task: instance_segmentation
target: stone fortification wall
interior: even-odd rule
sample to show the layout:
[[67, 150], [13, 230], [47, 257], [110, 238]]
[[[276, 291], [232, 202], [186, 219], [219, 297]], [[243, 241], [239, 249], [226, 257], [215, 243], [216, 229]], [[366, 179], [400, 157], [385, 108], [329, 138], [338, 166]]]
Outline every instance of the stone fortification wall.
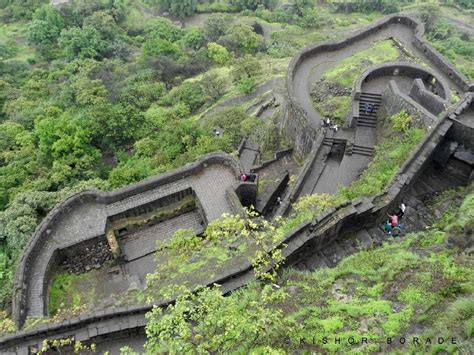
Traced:
[[421, 79], [415, 79], [414, 83], [410, 91], [409, 96], [410, 97], [430, 112], [435, 115], [437, 115], [446, 110], [448, 103], [447, 101], [443, 100], [438, 96], [427, 90], [424, 83]]
[[[455, 140], [462, 144], [469, 149], [474, 149], [474, 129], [473, 122], [466, 122], [464, 116], [469, 110], [474, 117], [474, 93], [469, 92], [464, 96], [458, 104], [456, 109], [447, 117], [453, 122], [453, 126], [450, 132], [450, 137]], [[467, 120], [472, 121], [472, 118]]]
[[444, 73], [449, 77], [464, 91], [474, 90], [466, 77], [454, 68], [442, 55], [429, 45], [423, 37], [425, 29], [423, 25], [413, 18], [407, 16], [397, 15], [391, 15], [359, 31], [352, 36], [340, 41], [334, 42], [328, 42], [310, 46], [304, 49], [295, 56], [290, 63], [287, 73], [286, 82], [288, 101], [285, 117], [281, 123], [281, 127], [282, 131], [289, 140], [293, 142], [296, 152], [304, 157], [311, 152], [312, 146], [317, 138], [316, 132], [319, 127], [313, 127], [308, 118], [308, 114], [299, 104], [293, 89], [294, 75], [299, 66], [308, 58], [322, 53], [334, 51], [362, 40], [369, 35], [381, 30], [391, 24], [398, 23], [408, 26], [414, 30], [413, 43], [419, 49]]
[[20, 259], [17, 268], [15, 276], [12, 304], [12, 317], [17, 325], [22, 325], [26, 316], [26, 309], [25, 309], [28, 285], [29, 278], [32, 272], [29, 266], [33, 265], [33, 261], [41, 248], [45, 245], [51, 231], [52, 226], [60, 220], [64, 215], [77, 206], [91, 201], [95, 201], [99, 199], [98, 191], [90, 190], [86, 190], [72, 195], [59, 205], [54, 208], [42, 221], [31, 238], [28, 242]]
[[[364, 83], [382, 77], [403, 76], [414, 79], [414, 84], [409, 95], [403, 94], [394, 80], [390, 80], [388, 87], [382, 94], [383, 95], [382, 106], [387, 114], [390, 115], [397, 113], [404, 108], [427, 126], [431, 126], [436, 119], [436, 115], [444, 111], [448, 103], [440, 98], [450, 98], [450, 90], [448, 85], [445, 81], [430, 70], [408, 62], [390, 62], [377, 65], [370, 68], [359, 77], [355, 84], [353, 93], [352, 114], [353, 121], [349, 121], [348, 126], [355, 126], [356, 120], [360, 113], [359, 102], [360, 95], [363, 89]], [[435, 95], [427, 90], [423, 82], [430, 82], [435, 78], [435, 89], [440, 96]]]
[[[430, 82], [434, 77], [435, 81], [434, 86], [440, 97], [444, 99], [449, 99], [450, 95], [450, 91], [448, 83], [442, 78], [438, 76], [431, 70], [409, 62], [388, 62], [373, 66], [361, 75], [356, 81], [354, 91], [354, 96], [357, 100], [362, 91], [362, 87], [364, 83], [377, 78], [387, 76], [403, 76], [414, 79], [418, 78], [425, 82]], [[422, 88], [426, 90], [423, 84]]]
[[400, 91], [396, 82], [392, 80], [384, 92], [382, 93], [383, 97], [381, 107], [387, 115], [393, 115], [405, 109], [414, 119], [418, 126], [432, 127], [438, 120], [438, 118], [422, 106], [421, 106], [414, 100]]
[[[105, 205], [119, 201], [126, 198], [192, 175], [198, 174], [210, 165], [222, 165], [231, 168], [238, 177], [242, 172], [241, 166], [237, 160], [223, 153], [213, 153], [205, 156], [195, 162], [182, 167], [173, 171], [162, 174], [112, 192], [102, 192], [98, 190], [90, 190], [82, 191], [71, 196], [57, 206], [44, 218], [27, 244], [20, 259], [15, 276], [14, 285], [12, 307], [12, 318], [18, 326], [22, 326], [25, 320], [27, 312], [25, 307], [27, 303], [29, 278], [33, 276], [29, 265], [33, 265], [39, 250], [44, 247], [56, 223], [62, 219], [64, 215], [81, 205], [92, 202], [96, 202]], [[47, 287], [49, 281], [50, 273], [46, 273], [42, 278], [43, 287]], [[51, 271], [52, 261], [48, 260], [41, 261], [48, 264], [47, 270]], [[45, 304], [46, 298], [40, 301]], [[43, 292], [43, 299], [47, 292]], [[57, 254], [53, 253], [51, 257]], [[96, 237], [96, 235], [90, 237]]]
[[309, 177], [312, 168], [320, 150], [323, 148], [324, 133], [320, 130], [312, 146], [312, 150], [305, 162], [295, 182], [295, 183], [287, 197], [285, 197], [278, 209], [275, 215], [286, 215], [290, 212], [291, 204], [295, 202], [299, 195], [303, 187], [305, 182]]
[[[443, 140], [452, 125], [451, 120], [442, 120], [430, 131], [401, 168], [391, 186], [382, 194], [369, 198], [358, 199], [330, 209], [318, 216], [312, 221], [304, 223], [297, 227], [282, 240], [280, 245], [287, 244], [283, 252], [288, 264], [295, 260], [308, 249], [318, 250], [342, 235], [376, 222], [381, 219], [385, 218], [386, 213], [397, 206], [402, 196], [430, 162], [435, 149]], [[151, 305], [119, 308], [106, 311], [99, 311], [89, 315], [75, 317], [58, 324], [50, 324], [42, 325], [26, 331], [20, 331], [12, 335], [0, 339], [0, 350], [13, 349], [18, 346], [26, 346], [30, 344], [36, 344], [42, 339], [48, 337], [62, 337], [75, 335], [76, 339], [84, 341], [92, 340], [99, 335], [107, 334], [143, 327], [145, 323], [144, 314], [151, 309]], [[207, 285], [221, 284], [223, 293], [229, 292], [254, 280], [253, 272], [250, 262], [230, 270], [226, 270], [216, 277], [208, 280]], [[174, 301], [170, 300], [156, 305], [165, 307]]]

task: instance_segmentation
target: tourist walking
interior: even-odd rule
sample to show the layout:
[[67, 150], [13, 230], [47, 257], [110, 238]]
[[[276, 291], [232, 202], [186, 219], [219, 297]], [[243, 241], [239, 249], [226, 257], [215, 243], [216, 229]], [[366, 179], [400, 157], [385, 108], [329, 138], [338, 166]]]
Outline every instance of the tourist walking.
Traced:
[[406, 206], [403, 202], [400, 204], [399, 211], [397, 213], [398, 218], [400, 219], [404, 216], [406, 208]]

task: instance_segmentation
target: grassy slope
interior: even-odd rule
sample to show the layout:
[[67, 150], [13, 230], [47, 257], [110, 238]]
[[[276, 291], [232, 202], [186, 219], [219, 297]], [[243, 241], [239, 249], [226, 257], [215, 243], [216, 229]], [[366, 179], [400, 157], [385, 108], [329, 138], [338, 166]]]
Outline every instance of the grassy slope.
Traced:
[[[358, 77], [372, 65], [395, 60], [400, 56], [400, 52], [391, 40], [385, 40], [377, 43], [371, 48], [361, 51], [339, 62], [333, 67], [324, 73], [323, 80], [332, 86], [351, 89]], [[343, 123], [344, 118], [349, 110], [350, 102], [350, 95], [336, 96], [329, 94], [325, 99], [319, 102], [314, 102], [315, 108], [324, 116], [330, 117], [340, 123]], [[314, 91], [318, 91], [319, 85], [315, 85]]]
[[[450, 210], [429, 229], [398, 239], [389, 237], [382, 247], [360, 252], [343, 260], [336, 268], [305, 272], [291, 270], [285, 271], [278, 281], [279, 288], [274, 291], [278, 295], [263, 306], [281, 315], [278, 320], [270, 323], [264, 336], [258, 337], [252, 348], [268, 346], [289, 353], [294, 350], [321, 353], [368, 353], [381, 351], [402, 354], [441, 351], [468, 353], [473, 352], [474, 317], [473, 278], [474, 257], [455, 247], [456, 243], [468, 237], [473, 226], [474, 196], [470, 187], [471, 194], [466, 197], [460, 209], [453, 204]], [[232, 299], [225, 303], [229, 309], [210, 309], [203, 316], [191, 323], [209, 343], [225, 334], [225, 325], [210, 326], [207, 319], [213, 319], [213, 313], [244, 311], [251, 305], [264, 299], [262, 285], [254, 283], [228, 296]], [[457, 345], [450, 344], [422, 346], [413, 345], [412, 336], [418, 336], [425, 345], [427, 337], [436, 342], [437, 337], [456, 337]], [[465, 189], [455, 192], [451, 191], [432, 201], [434, 209], [437, 203], [445, 203], [455, 196], [458, 202], [466, 193]], [[241, 353], [250, 352], [243, 341], [230, 338], [225, 343], [227, 349]], [[406, 345], [399, 345], [399, 336], [410, 339]], [[394, 337], [391, 345], [386, 344], [387, 337]], [[354, 337], [355, 345], [347, 343], [350, 337]], [[367, 338], [367, 344], [361, 344], [361, 337]], [[325, 345], [322, 340], [325, 335], [329, 340]], [[334, 338], [342, 338], [340, 343], [334, 342]], [[202, 330], [212, 328], [209, 334]]]

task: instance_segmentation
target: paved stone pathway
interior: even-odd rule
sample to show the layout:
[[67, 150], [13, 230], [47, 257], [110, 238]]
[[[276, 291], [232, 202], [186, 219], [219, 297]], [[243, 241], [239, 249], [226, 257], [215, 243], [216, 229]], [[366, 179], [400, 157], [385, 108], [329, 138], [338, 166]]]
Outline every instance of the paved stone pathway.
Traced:
[[203, 233], [203, 222], [197, 212], [193, 211], [178, 216], [148, 228], [123, 237], [118, 240], [122, 251], [125, 256], [127, 261], [132, 261], [140, 258], [146, 255], [154, 253], [156, 250], [157, 241], [165, 241], [171, 238], [176, 230], [181, 229], [192, 229], [197, 234]]
[[240, 154], [239, 159], [243, 168], [245, 172], [249, 172], [256, 162], [258, 157], [260, 153], [258, 144], [257, 144], [250, 142], [245, 142], [245, 143]]
[[[92, 202], [85, 203], [69, 211], [56, 223], [46, 244], [34, 255], [29, 267], [33, 271], [28, 280], [27, 307], [27, 316], [40, 317], [47, 313], [46, 305], [42, 301], [42, 296], [46, 289], [49, 280], [44, 280], [47, 268], [47, 264], [56, 248], [62, 248], [104, 234], [107, 217], [136, 206], [184, 189], [188, 187], [193, 187], [209, 222], [216, 219], [224, 213], [232, 211], [226, 199], [226, 190], [234, 185], [239, 180], [230, 167], [219, 165], [209, 165], [199, 174], [190, 176], [108, 205]], [[192, 219], [182, 224], [167, 225], [167, 236], [173, 229], [171, 225], [176, 228], [183, 226], [188, 226], [196, 229], [196, 219]], [[130, 246], [131, 250], [136, 250], [132, 242]]]
[[[458, 171], [455, 159], [452, 158], [445, 167], [440, 169], [431, 164], [422, 174], [417, 180], [411, 189], [407, 192], [403, 198], [403, 202], [407, 205], [407, 210], [402, 220], [401, 218], [402, 232], [401, 237], [408, 233], [424, 230], [427, 225], [433, 222], [433, 215], [427, 206], [433, 197], [441, 192], [457, 186], [461, 186], [467, 184], [468, 176]], [[307, 255], [300, 260], [295, 264], [298, 268], [306, 270], [312, 270], [323, 267], [333, 267], [343, 259], [361, 249], [367, 249], [375, 245], [380, 245], [385, 241], [389, 241], [394, 238], [384, 234], [379, 225], [374, 225], [362, 229], [356, 233], [342, 237], [338, 240], [331, 243], [322, 250]], [[448, 203], [445, 208], [449, 207]]]
[[293, 90], [301, 107], [307, 112], [310, 122], [314, 128], [319, 128], [322, 117], [319, 112], [314, 108], [310, 94], [312, 84], [321, 79], [326, 71], [342, 60], [353, 55], [358, 52], [371, 47], [374, 43], [391, 37], [395, 38], [403, 44], [405, 48], [414, 54], [419, 59], [427, 64], [436, 74], [444, 79], [449, 85], [453, 89], [459, 92], [463, 92], [448, 76], [439, 70], [437, 66], [432, 63], [425, 54], [413, 45], [412, 41], [414, 34], [414, 30], [402, 24], [391, 24], [381, 30], [373, 34], [366, 36], [363, 41], [359, 41], [335, 51], [329, 52], [322, 52], [318, 55], [306, 58], [298, 67], [294, 75], [293, 86]]

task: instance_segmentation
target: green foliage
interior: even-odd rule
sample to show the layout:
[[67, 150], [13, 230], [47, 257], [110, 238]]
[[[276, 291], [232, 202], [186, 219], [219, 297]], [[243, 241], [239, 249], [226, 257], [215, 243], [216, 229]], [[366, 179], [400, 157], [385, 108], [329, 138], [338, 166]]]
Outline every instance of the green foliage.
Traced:
[[189, 253], [189, 252], [198, 248], [201, 242], [201, 238], [197, 237], [192, 229], [180, 229], [175, 232], [169, 243], [166, 247], [178, 252], [182, 251], [185, 253]]
[[233, 69], [232, 73], [235, 81], [240, 82], [244, 79], [254, 77], [260, 73], [262, 69], [259, 61], [252, 57], [248, 55], [240, 58], [237, 58], [234, 62]]
[[[411, 128], [399, 133], [394, 134], [390, 134], [390, 138], [384, 141], [383, 143], [376, 147], [374, 159], [358, 180], [354, 182], [348, 187], [340, 187], [338, 194], [342, 199], [350, 200], [359, 197], [373, 195], [382, 192], [385, 187], [392, 181], [403, 162], [407, 159], [409, 155], [414, 148], [421, 140], [426, 132], [422, 129], [418, 128]], [[411, 117], [402, 112], [394, 116], [396, 124], [404, 123], [413, 121]], [[390, 130], [387, 130], [385, 134], [389, 134]]]
[[[65, 299], [70, 295], [64, 291], [66, 290], [70, 291], [74, 283], [84, 278], [85, 274], [79, 275], [75, 275], [67, 273], [61, 273], [55, 275], [52, 280], [51, 285], [49, 291], [49, 299], [48, 306], [50, 314], [54, 316], [64, 307], [65, 303], [70, 303]], [[85, 303], [84, 294], [83, 292], [74, 292], [71, 307], [77, 307]], [[90, 300], [91, 295], [87, 298]]]
[[145, 35], [146, 39], [152, 39], [156, 38], [166, 40], [173, 43], [181, 39], [183, 35], [183, 31], [176, 26], [169, 20], [162, 17], [158, 17], [149, 22], [146, 27], [145, 31]]
[[244, 137], [246, 132], [245, 122], [250, 118], [241, 108], [235, 107], [230, 108], [225, 108], [214, 114], [208, 117], [203, 124], [206, 130], [212, 130], [213, 127], [220, 127], [224, 130], [223, 137], [230, 137], [231, 142], [237, 145], [243, 135]]
[[210, 101], [214, 101], [218, 99], [228, 92], [230, 86], [230, 82], [228, 78], [223, 75], [216, 72], [208, 72], [202, 77], [201, 84], [203, 92], [210, 100]]
[[212, 43], [208, 43], [207, 47], [208, 51], [208, 55], [210, 59], [219, 64], [225, 64], [230, 60], [232, 59], [232, 54], [224, 47], [214, 42], [210, 42]]
[[294, 8], [297, 14], [300, 16], [306, 15], [307, 13], [312, 12], [311, 9], [314, 5], [314, 1], [310, 0], [294, 0]]
[[[286, 295], [282, 292], [274, 292], [268, 287], [264, 288], [261, 293], [246, 293], [237, 291], [234, 297], [222, 297], [220, 289], [216, 287], [212, 289], [199, 289], [194, 293], [183, 290], [176, 303], [168, 308], [168, 312], [164, 313], [157, 307], [147, 314], [148, 323], [146, 329], [148, 339], [144, 349], [150, 353], [168, 352], [172, 353], [235, 352], [247, 352], [259, 344], [265, 343], [266, 338], [282, 325], [281, 312], [268, 306], [273, 301], [284, 299]], [[244, 298], [235, 297], [240, 295]]]
[[136, 182], [144, 179], [152, 175], [154, 171], [154, 167], [149, 159], [137, 158], [131, 158], [123, 161], [119, 163], [117, 167], [112, 170], [109, 175], [109, 181], [113, 187], [119, 187]]
[[187, 81], [178, 86], [175, 87], [160, 100], [160, 103], [164, 105], [171, 106], [179, 104], [185, 104], [189, 108], [190, 112], [194, 112], [206, 103], [206, 99], [201, 85], [198, 81], [192, 80], [194, 81]]
[[374, 46], [368, 49], [360, 51], [349, 57], [340, 61], [323, 75], [325, 79], [345, 87], [351, 87], [354, 83], [357, 77], [372, 65], [395, 60], [399, 57], [399, 52], [391, 40], [385, 40], [375, 44]]
[[203, 27], [203, 31], [208, 41], [212, 42], [216, 42], [220, 37], [224, 35], [233, 23], [235, 19], [231, 15], [223, 14], [211, 14], [205, 21]]
[[276, 1], [270, 0], [229, 0], [230, 4], [235, 6], [238, 10], [244, 10], [246, 9], [253, 10], [257, 9], [257, 7], [262, 5], [267, 8], [271, 6], [276, 4]]
[[159, 3], [167, 10], [173, 15], [176, 16], [183, 17], [192, 15], [196, 10], [197, 0], [159, 0]]
[[196, 51], [200, 49], [205, 45], [206, 39], [202, 30], [197, 28], [193, 28], [189, 30], [188, 30], [181, 40], [182, 45], [186, 48], [189, 49]]
[[81, 58], [100, 58], [105, 50], [107, 45], [101, 37], [99, 32], [94, 27], [88, 26], [82, 27], [84, 28], [75, 27], [62, 31], [58, 43], [60, 48], [64, 51], [66, 56], [70, 59]]
[[260, 35], [256, 34], [250, 26], [245, 24], [234, 24], [228, 28], [224, 35], [219, 38], [218, 43], [221, 44], [230, 50], [240, 55], [243, 54], [249, 54], [254, 53], [261, 48], [263, 43], [263, 39]]
[[413, 117], [405, 110], [402, 111], [388, 118], [391, 123], [396, 131], [405, 133], [406, 132], [410, 129], [413, 121]]
[[28, 26], [28, 40], [35, 45], [36, 45], [41, 55], [48, 57], [53, 47], [56, 43], [65, 24], [60, 12], [55, 8], [46, 4], [40, 8], [35, 12], [34, 19]]
[[0, 311], [0, 334], [2, 334], [2, 335], [14, 332], [16, 329], [16, 327], [14, 323], [8, 316], [6, 312], [2, 311]]
[[[288, 269], [271, 285], [253, 283], [224, 297], [218, 288], [195, 288], [193, 292], [183, 286], [174, 286], [166, 289], [163, 294], [166, 299], [177, 294], [177, 302], [165, 310], [155, 307], [148, 315], [146, 350], [152, 353], [163, 352], [234, 352], [257, 353], [263, 349], [278, 349], [285, 352], [308, 351], [317, 353], [350, 352], [353, 346], [343, 340], [339, 343], [331, 341], [333, 337], [344, 339], [351, 337], [360, 342], [360, 337], [366, 337], [370, 345], [370, 352], [383, 351], [387, 337], [396, 337], [403, 333], [408, 339], [412, 336], [433, 337], [433, 334], [455, 335], [459, 343], [451, 350], [462, 349], [463, 344], [470, 342], [474, 310], [472, 297], [463, 295], [460, 290], [450, 295], [439, 292], [439, 285], [445, 285], [453, 280], [453, 273], [440, 273], [440, 266], [465, 269], [455, 264], [453, 258], [446, 259], [445, 245], [419, 247], [426, 235], [437, 231], [429, 230], [374, 249], [361, 251], [343, 260], [332, 269], [321, 269], [311, 272]], [[209, 240], [217, 241], [223, 238], [231, 238], [241, 230], [250, 233], [257, 228], [258, 221], [251, 218], [248, 230], [244, 226], [245, 222], [237, 216], [212, 225]], [[308, 199], [308, 203], [300, 205], [306, 210], [324, 208], [320, 202]], [[211, 246], [204, 243], [198, 250], [205, 251]], [[411, 329], [415, 326], [421, 334], [412, 334]], [[323, 344], [322, 337], [329, 335], [329, 342]], [[439, 324], [430, 320], [434, 318], [440, 319]], [[278, 228], [269, 234], [279, 234]], [[440, 350], [445, 351], [447, 346], [441, 345]], [[328, 198], [323, 198], [323, 204], [328, 202]]]
[[256, 83], [256, 81], [254, 77], [244, 77], [240, 79], [239, 86], [239, 91], [242, 93], [247, 94], [251, 92], [254, 88]]
[[116, 24], [114, 17], [107, 11], [97, 11], [83, 20], [83, 26], [87, 27], [91, 27], [96, 29], [104, 40], [110, 41], [114, 39], [118, 34], [120, 32], [120, 28]]
[[316, 9], [312, 8], [312, 9], [303, 10], [301, 19], [298, 20], [298, 25], [306, 29], [312, 29], [321, 28], [325, 26], [329, 26], [332, 22], [331, 18], [329, 13], [319, 10], [321, 9]]

